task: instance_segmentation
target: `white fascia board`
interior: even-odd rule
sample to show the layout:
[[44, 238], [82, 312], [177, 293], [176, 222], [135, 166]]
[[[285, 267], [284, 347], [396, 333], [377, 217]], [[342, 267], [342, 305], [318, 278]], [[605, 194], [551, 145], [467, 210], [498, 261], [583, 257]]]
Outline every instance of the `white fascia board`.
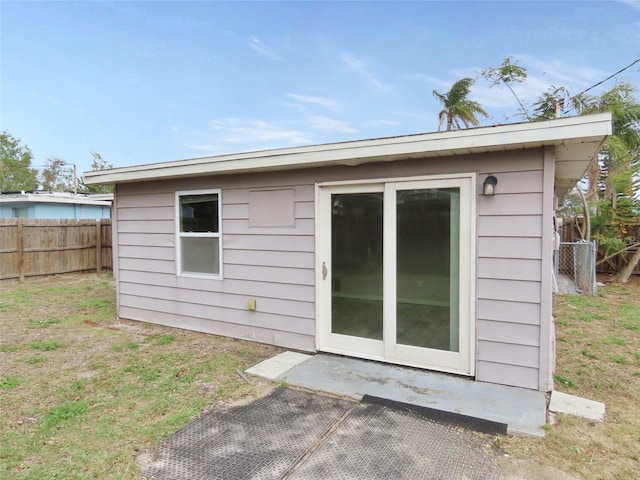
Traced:
[[268, 171], [297, 168], [307, 168], [336, 165], [358, 165], [364, 163], [422, 157], [433, 157], [540, 147], [546, 145], [563, 145], [595, 140], [611, 134], [611, 113], [597, 114], [549, 120], [445, 132], [441, 132], [300, 147], [235, 154], [89, 172], [85, 173], [85, 184], [114, 184], [135, 181], [233, 173]]

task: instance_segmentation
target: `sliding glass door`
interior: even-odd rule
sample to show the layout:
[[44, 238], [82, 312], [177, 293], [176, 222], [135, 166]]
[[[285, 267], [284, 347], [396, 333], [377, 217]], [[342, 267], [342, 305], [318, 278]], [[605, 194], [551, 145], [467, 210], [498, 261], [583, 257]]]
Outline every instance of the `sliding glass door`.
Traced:
[[328, 185], [319, 188], [319, 259], [320, 274], [318, 290], [319, 306], [318, 349], [367, 358], [470, 374], [472, 370], [472, 273], [473, 255], [471, 201], [472, 177], [417, 180], [351, 185]]

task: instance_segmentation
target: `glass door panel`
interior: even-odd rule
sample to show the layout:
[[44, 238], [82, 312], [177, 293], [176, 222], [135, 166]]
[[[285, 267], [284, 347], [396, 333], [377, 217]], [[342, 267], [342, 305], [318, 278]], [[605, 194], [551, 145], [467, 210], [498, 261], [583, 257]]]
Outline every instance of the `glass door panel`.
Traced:
[[378, 340], [383, 340], [383, 192], [377, 193], [346, 193], [331, 194], [331, 333]]
[[397, 344], [455, 352], [459, 351], [459, 317], [458, 313], [459, 295], [459, 188], [434, 188], [427, 189], [397, 190], [396, 195], [396, 340]]

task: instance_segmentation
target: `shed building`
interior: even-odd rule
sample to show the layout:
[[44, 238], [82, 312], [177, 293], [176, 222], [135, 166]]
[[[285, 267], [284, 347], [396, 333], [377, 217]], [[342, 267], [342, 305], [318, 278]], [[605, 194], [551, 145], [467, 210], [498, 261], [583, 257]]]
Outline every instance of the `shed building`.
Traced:
[[555, 346], [552, 307], [552, 269], [554, 242], [554, 207], [581, 178], [611, 132], [611, 114], [599, 114], [544, 121], [217, 156], [85, 173], [86, 184], [115, 184], [113, 217], [114, 271], [117, 281], [119, 317], [251, 340], [309, 352], [322, 351], [468, 376], [476, 380], [545, 391], [552, 390]]

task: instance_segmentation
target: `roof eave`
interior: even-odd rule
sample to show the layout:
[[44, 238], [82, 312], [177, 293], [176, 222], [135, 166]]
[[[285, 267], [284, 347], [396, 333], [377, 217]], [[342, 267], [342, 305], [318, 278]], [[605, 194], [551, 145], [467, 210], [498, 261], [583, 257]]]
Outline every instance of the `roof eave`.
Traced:
[[603, 113], [543, 121], [494, 126], [447, 132], [441, 132], [300, 147], [209, 157], [139, 166], [89, 172], [85, 173], [85, 184], [113, 184], [153, 180], [182, 178], [205, 175], [214, 175], [283, 170], [295, 168], [310, 168], [339, 165], [359, 165], [364, 163], [396, 160], [422, 157], [427, 158], [541, 147], [547, 145], [565, 145], [591, 143], [601, 144], [612, 132], [611, 113]]

